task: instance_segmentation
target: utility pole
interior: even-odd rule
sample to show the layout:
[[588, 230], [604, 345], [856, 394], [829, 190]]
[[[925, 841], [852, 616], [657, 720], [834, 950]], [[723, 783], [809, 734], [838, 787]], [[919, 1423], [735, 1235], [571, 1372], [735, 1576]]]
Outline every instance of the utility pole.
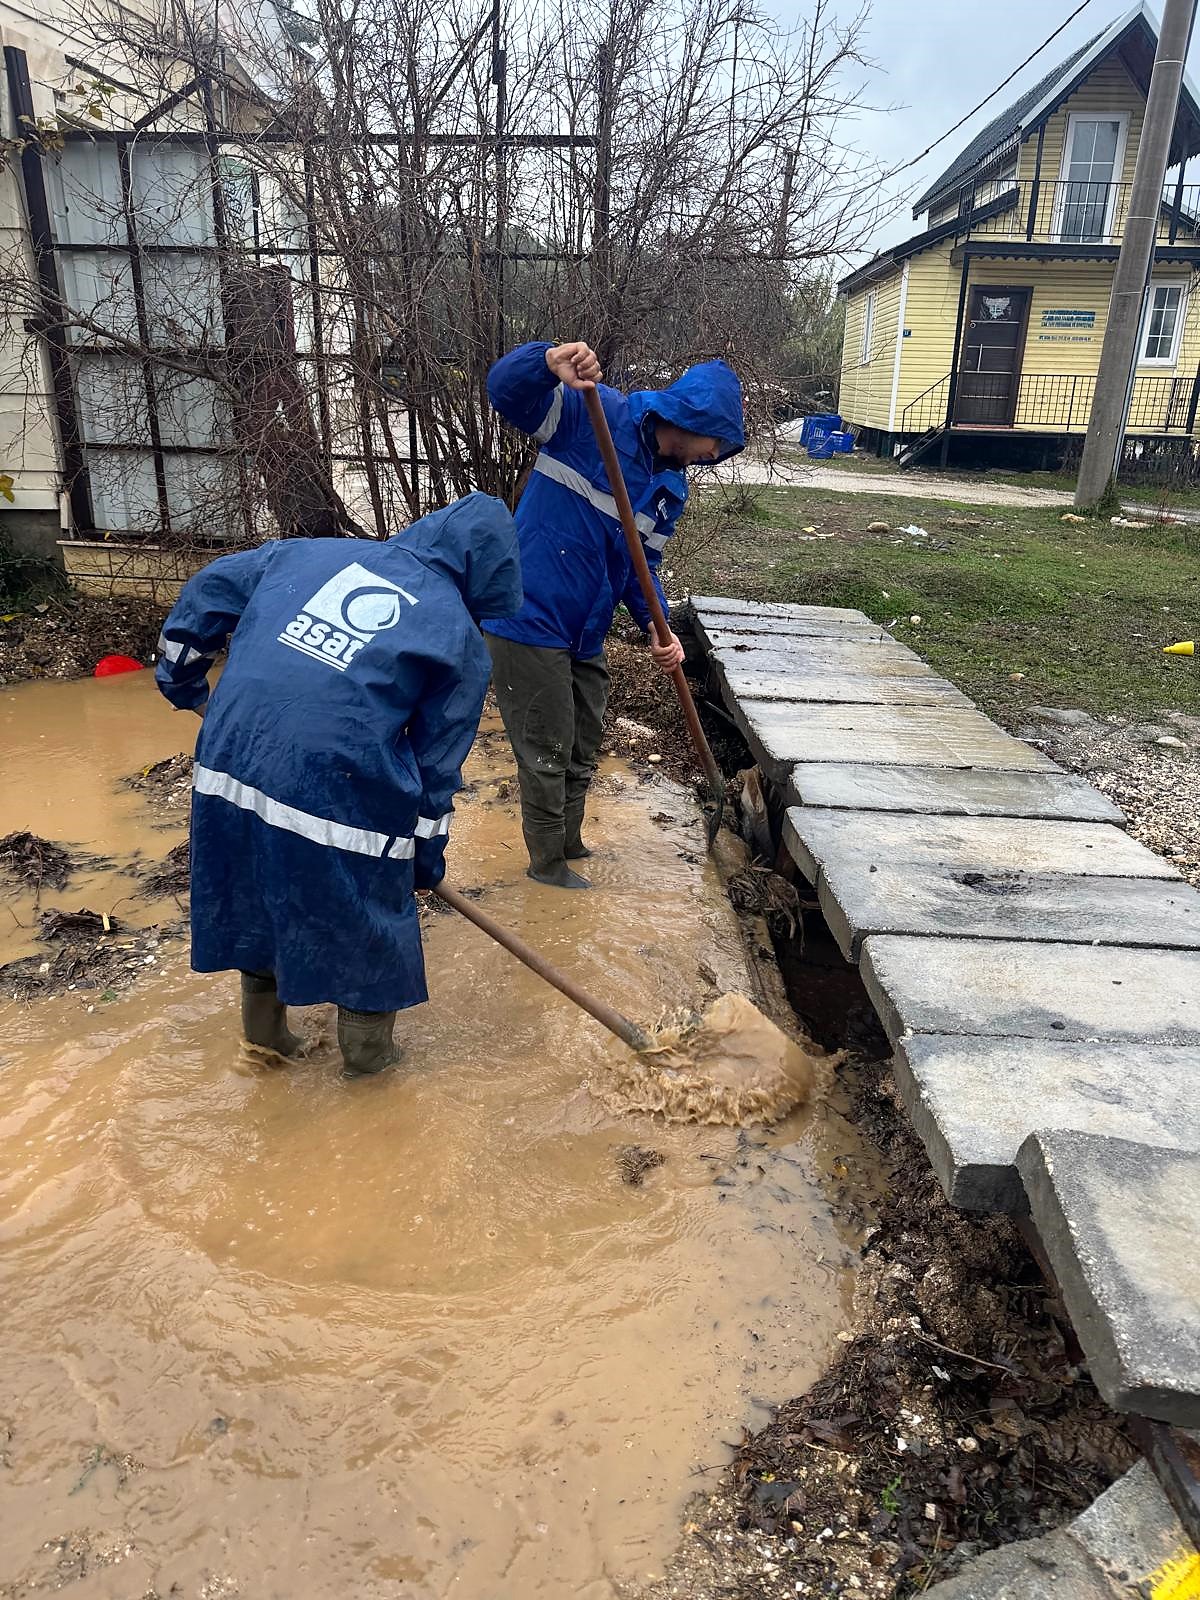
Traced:
[[1089, 425], [1082, 454], [1074, 503], [1078, 510], [1095, 509], [1116, 479], [1123, 442], [1139, 334], [1161, 211], [1163, 188], [1176, 120], [1187, 52], [1198, 0], [1166, 0], [1154, 62], [1126, 220], [1114, 276]]

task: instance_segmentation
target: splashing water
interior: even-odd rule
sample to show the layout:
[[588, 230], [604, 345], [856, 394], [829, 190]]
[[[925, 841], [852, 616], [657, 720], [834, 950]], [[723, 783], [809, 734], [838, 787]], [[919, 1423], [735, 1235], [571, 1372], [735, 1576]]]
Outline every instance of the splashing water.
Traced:
[[654, 1030], [647, 1050], [612, 1060], [591, 1086], [607, 1110], [620, 1114], [655, 1111], [670, 1121], [738, 1126], [774, 1122], [811, 1097], [821, 1053], [810, 1041], [802, 1047], [759, 1011], [743, 994], [729, 993], [715, 1000], [701, 1015], [675, 1014]]

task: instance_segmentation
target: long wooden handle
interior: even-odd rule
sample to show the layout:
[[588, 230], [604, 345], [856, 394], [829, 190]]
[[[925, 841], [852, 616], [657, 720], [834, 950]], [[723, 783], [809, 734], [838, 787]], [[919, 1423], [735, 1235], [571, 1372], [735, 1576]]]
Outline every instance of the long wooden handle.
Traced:
[[[633, 565], [660, 644], [668, 644], [671, 633], [650, 571], [619, 461], [598, 391], [594, 387], [584, 391], [584, 399], [619, 515]], [[725, 780], [709, 746], [683, 668], [679, 666], [674, 669], [671, 676], [691, 738], [715, 799], [723, 805]]]
[[488, 935], [542, 979], [558, 990], [636, 1052], [646, 1049], [651, 1041], [644, 1030], [610, 1006], [590, 995], [571, 979], [548, 962], [521, 938], [497, 922], [453, 887], [443, 882], [433, 890], [437, 896]]

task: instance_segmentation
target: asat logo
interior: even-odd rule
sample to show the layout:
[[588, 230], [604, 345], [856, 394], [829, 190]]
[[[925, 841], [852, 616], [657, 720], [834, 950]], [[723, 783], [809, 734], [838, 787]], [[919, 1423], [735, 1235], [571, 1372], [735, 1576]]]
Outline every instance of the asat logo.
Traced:
[[417, 606], [418, 600], [402, 588], [373, 573], [354, 562], [326, 582], [277, 638], [283, 643], [342, 672], [377, 634], [395, 626], [403, 615], [404, 605]]

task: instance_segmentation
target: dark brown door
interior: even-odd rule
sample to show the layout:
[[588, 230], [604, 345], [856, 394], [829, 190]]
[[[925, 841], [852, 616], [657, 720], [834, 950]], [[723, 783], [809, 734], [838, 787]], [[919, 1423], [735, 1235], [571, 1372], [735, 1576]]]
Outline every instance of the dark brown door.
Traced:
[[1031, 290], [977, 285], [970, 291], [967, 326], [964, 333], [954, 415], [955, 424], [1004, 427], [1012, 424], [1015, 414]]

